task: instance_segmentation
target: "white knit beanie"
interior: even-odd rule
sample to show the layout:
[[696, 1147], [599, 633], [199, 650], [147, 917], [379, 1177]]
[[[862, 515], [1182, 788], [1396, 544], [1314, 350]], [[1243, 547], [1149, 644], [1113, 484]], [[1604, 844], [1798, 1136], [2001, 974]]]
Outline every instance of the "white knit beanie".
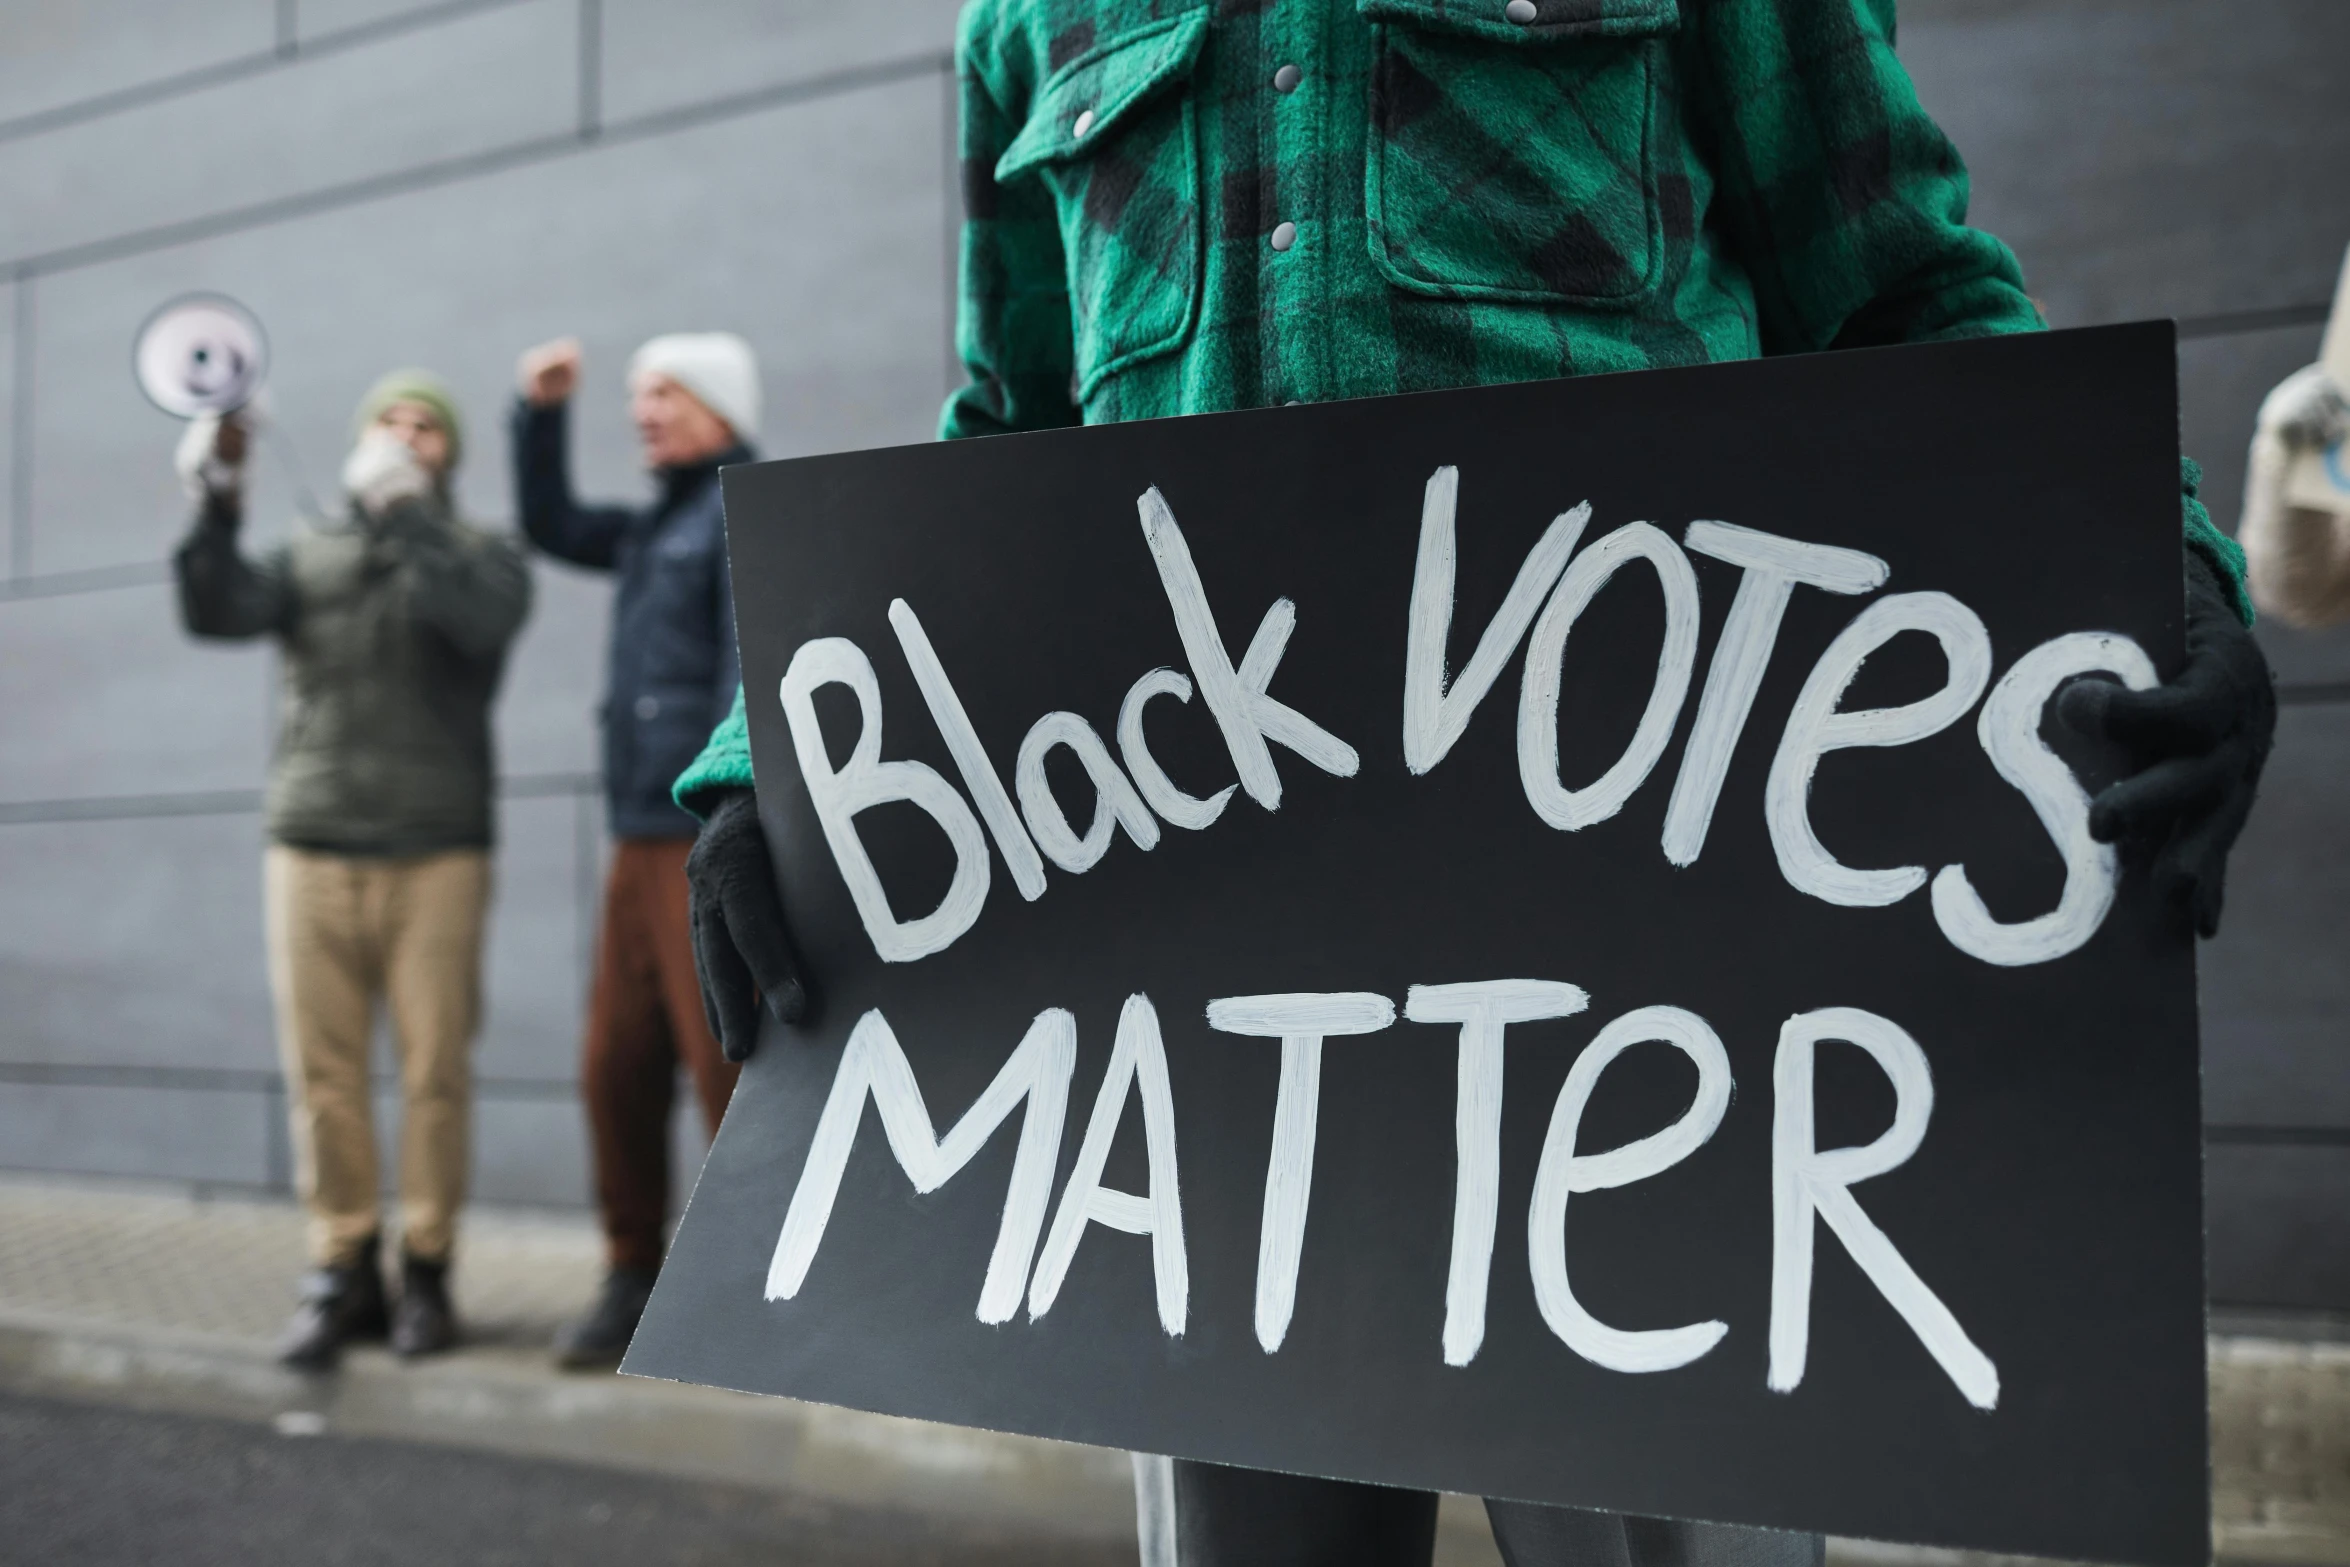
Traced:
[[629, 364], [629, 380], [632, 387], [645, 374], [661, 374], [675, 381], [730, 426], [737, 438], [747, 443], [757, 438], [762, 398], [755, 355], [746, 340], [729, 332], [669, 334], [652, 338], [637, 349]]

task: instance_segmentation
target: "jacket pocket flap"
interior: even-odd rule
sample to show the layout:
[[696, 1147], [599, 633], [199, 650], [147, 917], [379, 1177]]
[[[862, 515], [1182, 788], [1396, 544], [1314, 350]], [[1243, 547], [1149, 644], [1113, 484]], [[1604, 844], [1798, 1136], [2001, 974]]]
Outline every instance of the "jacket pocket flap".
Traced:
[[1357, 11], [1368, 20], [1393, 22], [1515, 45], [1539, 44], [1575, 38], [1640, 36], [1669, 32], [1679, 27], [1678, 0], [1531, 0], [1535, 15], [1524, 24], [1508, 15], [1509, 0], [1357, 0]]
[[1188, 72], [1197, 59], [1209, 25], [1209, 12], [1203, 8], [1147, 25], [1093, 49], [1054, 72], [1038, 91], [1025, 125], [996, 164], [995, 177], [1001, 182], [1034, 167], [1087, 153], [1156, 90]]

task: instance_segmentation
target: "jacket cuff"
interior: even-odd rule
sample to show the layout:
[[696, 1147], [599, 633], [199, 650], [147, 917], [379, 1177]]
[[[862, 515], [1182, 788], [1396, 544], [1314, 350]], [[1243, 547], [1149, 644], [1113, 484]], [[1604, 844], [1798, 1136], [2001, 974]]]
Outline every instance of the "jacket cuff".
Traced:
[[536, 404], [518, 394], [512, 400], [509, 413], [510, 426], [517, 435], [561, 429], [567, 424], [568, 398], [546, 405]]
[[242, 494], [235, 490], [207, 489], [200, 499], [197, 509], [196, 530], [216, 534], [233, 535], [240, 530], [243, 517]]
[[730, 712], [712, 733], [701, 753], [673, 785], [672, 797], [677, 805], [704, 821], [722, 791], [755, 788], [748, 736], [746, 708], [742, 688], [738, 685]]
[[2217, 571], [2237, 613], [2247, 627], [2255, 623], [2256, 615], [2247, 584], [2246, 556], [2240, 544], [2216, 528], [2198, 494], [2203, 472], [2194, 460], [2181, 457], [2183, 529], [2186, 546], [2201, 553]]

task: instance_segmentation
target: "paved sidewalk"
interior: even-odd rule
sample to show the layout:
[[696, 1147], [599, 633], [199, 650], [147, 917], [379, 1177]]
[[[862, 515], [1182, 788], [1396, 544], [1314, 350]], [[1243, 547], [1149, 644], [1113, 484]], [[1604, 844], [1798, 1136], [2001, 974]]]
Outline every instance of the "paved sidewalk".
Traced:
[[[68, 1318], [81, 1323], [265, 1341], [274, 1337], [293, 1307], [292, 1284], [305, 1266], [300, 1219], [290, 1203], [203, 1199], [99, 1188], [0, 1181], [0, 1314]], [[600, 1251], [593, 1227], [582, 1221], [494, 1213], [468, 1216], [453, 1284], [469, 1340], [486, 1345], [543, 1344], [558, 1324], [590, 1298], [600, 1278]]]
[[[469, 1344], [458, 1354], [404, 1367], [379, 1349], [353, 1353], [335, 1377], [309, 1378], [277, 1368], [268, 1354], [302, 1264], [300, 1218], [289, 1204], [0, 1181], [0, 1390], [270, 1422], [283, 1434], [385, 1437], [761, 1487], [812, 1502], [924, 1515], [939, 1523], [1074, 1544], [1132, 1541], [1131, 1489], [1124, 1454], [680, 1385], [554, 1371], [544, 1348], [556, 1325], [590, 1298], [600, 1275], [599, 1240], [585, 1220], [491, 1212], [469, 1216], [453, 1281]], [[2350, 1567], [2350, 1345], [2238, 1333], [2211, 1344], [2216, 1545], [2223, 1560], [2300, 1567]], [[2025, 1560], [1834, 1541], [1830, 1567], [1990, 1567]], [[1438, 1567], [1491, 1567], [1498, 1559], [1476, 1504], [1448, 1497]]]
[[468, 1342], [458, 1353], [404, 1365], [378, 1347], [349, 1352], [335, 1376], [311, 1377], [279, 1368], [270, 1353], [304, 1263], [299, 1215], [289, 1204], [0, 1182], [0, 1391], [271, 1422], [286, 1436], [336, 1435], [434, 1443], [759, 1487], [826, 1504], [968, 1521], [974, 1530], [1071, 1543], [1132, 1541], [1131, 1475], [1125, 1455], [704, 1388], [555, 1370], [546, 1348], [558, 1323], [590, 1300], [601, 1276], [600, 1239], [587, 1221], [488, 1211], [468, 1215], [451, 1280]]

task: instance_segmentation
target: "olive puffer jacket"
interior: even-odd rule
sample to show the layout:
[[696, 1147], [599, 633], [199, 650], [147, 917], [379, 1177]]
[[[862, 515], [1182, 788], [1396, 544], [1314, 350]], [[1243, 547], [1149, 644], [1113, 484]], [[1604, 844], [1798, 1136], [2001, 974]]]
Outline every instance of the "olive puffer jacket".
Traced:
[[438, 497], [397, 501], [375, 518], [355, 507], [341, 524], [305, 527], [255, 562], [238, 550], [240, 507], [235, 496], [212, 494], [174, 560], [183, 622], [195, 636], [219, 639], [277, 638], [284, 653], [279, 727], [266, 790], [266, 824], [273, 840], [293, 847], [354, 855], [413, 855], [492, 844], [494, 764], [489, 715], [509, 645], [528, 614], [532, 594], [528, 567], [516, 543], [463, 524]]

